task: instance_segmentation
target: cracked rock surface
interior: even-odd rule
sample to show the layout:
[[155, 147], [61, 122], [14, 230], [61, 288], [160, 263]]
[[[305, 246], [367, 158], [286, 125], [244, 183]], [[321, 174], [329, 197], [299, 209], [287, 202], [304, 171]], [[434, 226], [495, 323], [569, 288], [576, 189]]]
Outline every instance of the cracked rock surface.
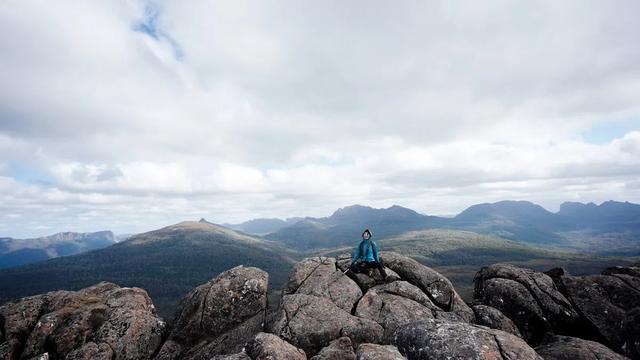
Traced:
[[394, 253], [382, 253], [381, 257], [392, 275], [386, 278], [346, 276], [340, 269], [348, 265], [349, 258], [312, 257], [301, 261], [294, 267], [270, 322], [266, 324], [268, 274], [260, 269], [241, 266], [228, 270], [188, 293], [181, 301], [170, 331], [156, 314], [152, 303], [144, 290], [103, 283], [75, 292], [61, 291], [26, 298], [0, 306], [0, 358], [9, 360], [48, 359], [90, 360], [139, 359], [265, 360], [270, 359], [298, 360], [410, 359], [542, 359], [609, 359], [640, 358], [640, 293], [637, 267], [611, 267], [598, 276], [569, 276], [566, 271], [550, 271], [549, 275], [504, 264], [496, 264], [482, 268], [475, 278], [475, 306], [467, 306], [444, 276], [410, 258]]
[[456, 360], [480, 360], [493, 359], [516, 360], [542, 359], [523, 339], [502, 331], [465, 323], [466, 322], [452, 322], [445, 320], [431, 319], [426, 321], [410, 323], [401, 327], [396, 333], [394, 342], [397, 347], [408, 359], [431, 360], [447, 359]]
[[398, 350], [395, 346], [390, 345], [368, 344], [362, 344], [357, 347], [356, 356], [357, 360], [407, 360]]
[[401, 279], [406, 281], [416, 286], [424, 292], [434, 304], [445, 311], [454, 313], [464, 320], [471, 323], [475, 321], [475, 316], [471, 308], [464, 302], [448, 279], [436, 271], [419, 263], [415, 260], [405, 256], [392, 252], [381, 252], [381, 259], [385, 266], [389, 268], [399, 275]]
[[267, 333], [258, 333], [256, 337], [247, 344], [245, 348], [245, 351], [251, 359], [259, 360], [264, 359], [299, 360], [306, 360], [307, 358], [305, 352], [288, 343], [275, 335]]
[[399, 326], [412, 322], [433, 318], [435, 312], [443, 311], [431, 303], [427, 296], [416, 287], [404, 281], [399, 281], [390, 284], [382, 285], [371, 288], [363, 297], [359, 302], [356, 310], [355, 315], [359, 317], [373, 320], [382, 326], [384, 330], [383, 337], [383, 342], [389, 344], [393, 339], [394, 333]]
[[613, 349], [627, 354], [636, 358], [640, 358], [640, 326], [638, 322], [640, 318], [640, 290], [636, 287], [640, 279], [637, 275], [640, 271], [637, 267], [619, 267], [604, 269], [603, 275], [581, 276], [562, 276], [556, 279], [560, 289], [570, 300], [583, 317], [594, 333], [593, 339], [600, 340]]
[[536, 352], [546, 360], [601, 360], [605, 359], [610, 360], [626, 360], [628, 358], [615, 352], [603, 345], [596, 342], [573, 337], [563, 336], [553, 336], [542, 345], [535, 348]]
[[355, 360], [356, 357], [351, 340], [347, 337], [342, 337], [332, 341], [329, 345], [325, 347], [315, 356], [310, 359], [312, 360]]
[[476, 316], [476, 323], [490, 328], [504, 331], [520, 337], [523, 337], [514, 322], [497, 309], [486, 305], [474, 305], [472, 308]]
[[331, 300], [337, 306], [346, 311], [350, 312], [354, 305], [362, 295], [362, 292], [357, 284], [342, 272], [337, 266], [335, 258], [321, 257], [314, 257], [302, 260], [295, 265], [290, 273], [288, 281], [283, 289], [283, 295], [292, 294], [303, 294], [324, 297]]
[[144, 290], [137, 288], [121, 288], [114, 284], [103, 282], [76, 292], [68, 291], [58, 291], [26, 298], [0, 307], [0, 318], [3, 329], [4, 341], [0, 347], [0, 358], [9, 359], [49, 358], [56, 359], [66, 358], [71, 359], [150, 359], [160, 346], [166, 325], [157, 315], [150, 298]]
[[494, 264], [482, 268], [475, 276], [474, 298], [476, 302], [494, 307], [514, 321], [526, 341], [534, 345], [540, 343], [545, 334], [551, 331], [559, 333], [571, 333], [580, 323], [580, 317], [569, 300], [557, 289], [553, 280], [546, 274], [527, 269], [520, 268], [509, 264]]
[[309, 355], [314, 355], [334, 340], [344, 336], [349, 337], [353, 343], [358, 344], [366, 342], [380, 343], [383, 332], [382, 327], [374, 321], [354, 316], [340, 308], [326, 298], [302, 294], [292, 294], [282, 297], [279, 317], [273, 325], [272, 332], [305, 351]]
[[244, 345], [263, 329], [267, 297], [268, 274], [257, 268], [239, 266], [222, 273], [215, 278], [189, 292], [180, 302], [168, 340], [165, 344], [156, 358], [161, 359], [173, 359], [177, 358], [192, 359], [208, 358], [214, 355], [232, 354], [241, 351]]

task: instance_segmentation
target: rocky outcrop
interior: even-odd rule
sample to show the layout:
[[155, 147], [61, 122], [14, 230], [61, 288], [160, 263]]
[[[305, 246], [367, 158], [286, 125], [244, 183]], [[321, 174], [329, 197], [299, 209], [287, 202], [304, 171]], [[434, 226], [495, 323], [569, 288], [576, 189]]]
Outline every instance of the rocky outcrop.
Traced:
[[542, 345], [535, 348], [536, 352], [546, 360], [601, 360], [605, 359], [610, 360], [625, 360], [629, 358], [619, 354], [599, 343], [592, 341], [566, 336], [554, 336]]
[[283, 295], [294, 294], [301, 294], [317, 296], [326, 298], [330, 300], [337, 306], [345, 311], [350, 312], [355, 304], [362, 295], [362, 292], [356, 283], [343, 273], [337, 266], [336, 259], [325, 257], [314, 257], [305, 259], [297, 263], [293, 268], [290, 274], [289, 279], [283, 290]]
[[342, 337], [333, 341], [327, 346], [322, 349], [317, 355], [311, 358], [311, 360], [355, 360], [356, 357], [351, 340], [347, 337]]
[[80, 359], [151, 359], [161, 344], [166, 325], [156, 314], [153, 304], [145, 291], [138, 288], [122, 288], [110, 283], [101, 283], [76, 292], [66, 291], [59, 291], [26, 298], [0, 307], [0, 323], [2, 324], [4, 341], [0, 348], [0, 357], [4, 359], [27, 359], [37, 357]]
[[233, 354], [241, 351], [245, 344], [253, 339], [255, 335], [263, 330], [267, 300], [268, 273], [256, 268], [239, 266], [222, 273], [215, 278], [189, 292], [180, 302], [168, 340], [164, 345], [156, 359], [173, 359], [177, 358], [192, 359], [210, 358], [215, 355]]
[[490, 328], [504, 331], [520, 337], [523, 337], [514, 322], [497, 309], [486, 305], [474, 305], [472, 308], [475, 314], [476, 324], [486, 326]]
[[373, 320], [382, 326], [384, 330], [383, 342], [387, 343], [391, 343], [394, 333], [399, 326], [419, 320], [434, 318], [436, 312], [442, 312], [442, 310], [433, 304], [429, 299], [421, 290], [405, 281], [397, 281], [392, 283], [373, 287], [360, 300], [356, 309], [355, 315], [359, 317]]
[[527, 269], [519, 268], [509, 264], [495, 264], [483, 268], [477, 273], [475, 279], [474, 298], [476, 302], [494, 307], [514, 321], [524, 338], [531, 344], [538, 344], [549, 331], [563, 334], [571, 333], [580, 324], [580, 318], [569, 300], [559, 291], [551, 278], [546, 274]]
[[628, 268], [618, 267], [605, 269], [604, 275], [582, 276], [562, 276], [556, 279], [559, 288], [573, 304], [576, 309], [581, 315], [594, 334], [592, 338], [600, 341], [617, 351], [629, 354], [631, 356], [640, 357], [640, 333], [638, 329], [637, 321], [640, 317], [640, 291], [637, 287], [640, 277], [634, 276], [639, 273], [638, 268]]
[[457, 315], [462, 319], [468, 322], [474, 322], [474, 314], [470, 307], [466, 304], [455, 290], [450, 281], [439, 273], [432, 269], [423, 265], [412, 259], [393, 252], [381, 252], [381, 259], [385, 266], [389, 268], [399, 275], [402, 279], [416, 286], [423, 291], [436, 306], [447, 312], [451, 312]]
[[402, 326], [396, 333], [394, 342], [401, 353], [411, 360], [443, 359], [460, 360], [481, 360], [496, 359], [515, 360], [542, 359], [523, 339], [502, 331], [460, 322], [452, 322], [445, 320], [432, 319], [425, 321], [412, 323]]
[[463, 302], [449, 281], [437, 272], [409, 258], [393, 253], [381, 253], [382, 258], [392, 275], [386, 278], [360, 278], [354, 274], [346, 276], [341, 268], [347, 266], [348, 258], [315, 257], [303, 260], [294, 267], [270, 322], [266, 323], [268, 275], [260, 269], [248, 267], [233, 268], [189, 292], [181, 301], [170, 331], [166, 331], [164, 322], [157, 317], [152, 303], [143, 290], [102, 283], [77, 292], [61, 291], [26, 298], [0, 307], [0, 358], [7, 359], [206, 359], [226, 360], [307, 359], [320, 360], [343, 359], [542, 359], [532, 345], [547, 359], [579, 358], [604, 359], [640, 358], [640, 295], [637, 269], [633, 267], [610, 267], [597, 276], [571, 276], [562, 269], [548, 272], [551, 276], [505, 264], [497, 264], [482, 268], [475, 278], [475, 304], [472, 308]]
[[292, 294], [283, 296], [277, 319], [274, 323], [271, 332], [281, 337], [297, 347], [301, 348], [309, 355], [314, 355], [334, 340], [344, 336], [349, 337], [353, 343], [358, 344], [367, 342], [380, 343], [384, 329], [374, 321], [354, 316], [340, 308], [327, 298], [301, 294]]
[[357, 360], [407, 360], [398, 350], [395, 346], [390, 345], [368, 344], [362, 344], [357, 347], [356, 356]]

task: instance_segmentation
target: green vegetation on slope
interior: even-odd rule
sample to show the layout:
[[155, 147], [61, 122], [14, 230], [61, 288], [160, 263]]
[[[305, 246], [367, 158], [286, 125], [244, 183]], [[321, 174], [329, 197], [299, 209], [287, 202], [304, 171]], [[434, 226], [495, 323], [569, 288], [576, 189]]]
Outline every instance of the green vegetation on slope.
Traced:
[[239, 265], [259, 267], [269, 272], [272, 286], [279, 287], [286, 279], [294, 261], [287, 250], [277, 244], [207, 223], [185, 222], [158, 230], [134, 236], [129, 240], [107, 248], [73, 256], [58, 258], [35, 264], [0, 271], [0, 303], [16, 298], [58, 289], [79, 289], [103, 281], [110, 281], [123, 286], [136, 286], [147, 290], [162, 316], [168, 319], [172, 317], [176, 305], [180, 298], [194, 287], [207, 281], [221, 272]]

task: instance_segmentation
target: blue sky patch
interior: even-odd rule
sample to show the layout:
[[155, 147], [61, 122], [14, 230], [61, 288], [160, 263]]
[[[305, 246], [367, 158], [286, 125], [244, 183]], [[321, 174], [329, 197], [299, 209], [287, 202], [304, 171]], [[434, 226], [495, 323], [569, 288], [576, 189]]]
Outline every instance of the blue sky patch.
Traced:
[[629, 132], [634, 131], [640, 131], [640, 119], [635, 118], [622, 121], [609, 122], [597, 124], [587, 131], [582, 134], [584, 140], [589, 143], [594, 144], [606, 144], [617, 138], [620, 138]]

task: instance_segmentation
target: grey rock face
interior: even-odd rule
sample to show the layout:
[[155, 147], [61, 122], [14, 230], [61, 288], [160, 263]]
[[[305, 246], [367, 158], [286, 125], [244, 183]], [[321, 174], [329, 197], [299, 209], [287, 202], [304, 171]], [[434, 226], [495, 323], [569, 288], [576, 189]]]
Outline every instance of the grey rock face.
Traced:
[[307, 358], [305, 352], [288, 343], [275, 335], [267, 333], [258, 333], [256, 337], [247, 344], [244, 351], [249, 355], [250, 358], [255, 360], [264, 359], [299, 360], [306, 360]]
[[355, 360], [356, 357], [351, 340], [347, 337], [342, 337], [332, 341], [329, 345], [325, 347], [315, 356], [310, 359], [312, 360]]
[[554, 331], [558, 333], [570, 333], [579, 326], [580, 318], [570, 302], [556, 287], [553, 281], [548, 275], [508, 264], [495, 264], [483, 268], [476, 274], [475, 279], [474, 297], [475, 301], [495, 308], [515, 322], [524, 338], [531, 344], [538, 344], [547, 332]]
[[294, 294], [304, 294], [328, 298], [343, 310], [350, 312], [354, 305], [362, 295], [362, 292], [356, 283], [347, 276], [342, 273], [337, 266], [335, 258], [319, 257], [305, 259], [295, 265], [290, 273], [288, 281], [283, 290], [283, 295]]
[[474, 322], [474, 314], [470, 307], [466, 304], [455, 290], [449, 280], [434, 270], [423, 265], [412, 259], [393, 252], [382, 252], [380, 256], [385, 266], [393, 270], [404, 280], [420, 288], [429, 298], [434, 304], [445, 311], [455, 313], [461, 318], [468, 322]]
[[383, 331], [382, 327], [373, 321], [354, 316], [340, 308], [327, 298], [301, 294], [292, 295], [285, 295], [282, 299], [278, 315], [271, 332], [279, 336], [294, 345], [302, 349], [310, 356], [317, 354], [320, 350], [334, 340], [344, 336], [349, 337], [354, 344], [366, 342], [380, 343]]
[[451, 322], [438, 319], [412, 323], [400, 327], [396, 333], [394, 343], [403, 355], [412, 360], [438, 360], [442, 359], [459, 360], [484, 360], [495, 359], [516, 360], [542, 359], [523, 339], [502, 331], [460, 322]]
[[625, 360], [629, 358], [619, 354], [599, 343], [592, 341], [566, 336], [554, 336], [543, 344], [535, 348], [536, 352], [546, 360]]
[[240, 351], [244, 345], [263, 329], [267, 298], [268, 274], [260, 269], [240, 266], [222, 273], [215, 278], [191, 291], [181, 300], [169, 338], [158, 355], [157, 359], [173, 359], [177, 357], [189, 359], [209, 358], [215, 355], [223, 355], [236, 353]]
[[396, 282], [391, 284], [377, 286], [369, 290], [359, 302], [356, 310], [355, 315], [362, 318], [370, 319], [381, 325], [384, 329], [384, 333], [383, 342], [390, 343], [397, 328], [402, 325], [416, 321], [430, 319], [434, 317], [434, 312], [442, 312], [439, 308], [432, 304], [426, 295], [416, 287], [405, 282]]
[[472, 308], [476, 316], [476, 323], [490, 328], [504, 331], [520, 337], [522, 337], [517, 327], [514, 322], [497, 309], [486, 305], [474, 305]]
[[86, 359], [90, 358], [129, 359], [149, 359], [160, 346], [165, 329], [165, 324], [156, 314], [153, 304], [145, 291], [137, 288], [122, 288], [110, 283], [101, 283], [77, 292], [59, 291], [22, 299], [15, 303], [10, 303], [0, 307], [0, 315], [6, 340], [0, 348], [0, 352], [7, 359], [26, 359], [44, 354], [53, 358]]
[[398, 350], [395, 346], [390, 345], [368, 344], [360, 344], [357, 349], [356, 356], [357, 360], [407, 360]]
[[559, 279], [560, 288], [573, 303], [596, 334], [595, 338], [602, 338], [608, 346], [617, 351], [626, 351], [630, 354], [636, 353], [640, 343], [640, 334], [629, 329], [634, 328], [629, 319], [638, 318], [638, 310], [634, 310], [640, 307], [640, 292], [633, 287], [633, 283], [619, 276], [609, 275], [595, 275], [593, 276], [564, 276]]

